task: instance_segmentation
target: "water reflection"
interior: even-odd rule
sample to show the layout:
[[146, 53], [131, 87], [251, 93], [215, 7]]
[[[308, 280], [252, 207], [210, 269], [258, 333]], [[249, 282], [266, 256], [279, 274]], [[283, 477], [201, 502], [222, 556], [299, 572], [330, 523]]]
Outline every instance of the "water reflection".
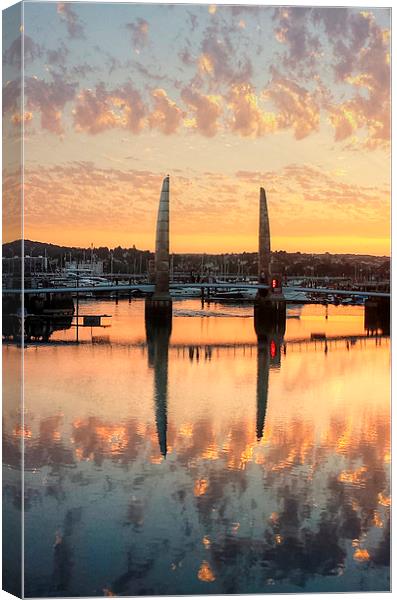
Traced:
[[270, 368], [275, 368], [279, 369], [281, 365], [281, 351], [286, 324], [285, 318], [277, 323], [274, 327], [268, 327], [262, 330], [258, 336], [258, 329], [257, 330], [258, 339], [257, 358], [257, 410], [256, 429], [257, 441], [261, 440], [263, 435], [268, 397], [269, 377], [269, 372]]
[[[29, 347], [25, 354], [26, 382], [25, 429], [20, 431], [18, 414], [8, 413], [4, 427], [4, 458], [11, 469], [17, 464], [21, 437], [25, 440], [25, 491], [26, 591], [29, 596], [113, 595], [373, 590], [388, 590], [389, 539], [390, 535], [389, 339], [365, 337], [362, 320], [342, 315], [350, 339], [339, 339], [341, 323], [334, 325], [332, 312], [325, 325], [315, 310], [307, 315], [306, 337], [302, 333], [305, 322], [288, 318], [286, 330], [267, 331], [256, 345], [252, 321], [241, 317], [175, 318], [172, 331], [145, 329], [143, 320], [136, 319], [129, 332], [124, 331], [129, 305], [120, 301], [114, 321], [116, 343]], [[328, 326], [329, 340], [311, 339], [311, 332], [322, 332]], [[6, 355], [20, 351], [16, 347], [7, 347]], [[11, 481], [6, 502], [12, 502]]]
[[22, 529], [21, 514], [23, 498], [21, 493], [22, 487], [22, 476], [21, 471], [23, 447], [23, 438], [21, 434], [20, 427], [16, 427], [15, 422], [19, 423], [23, 412], [22, 399], [23, 367], [20, 353], [16, 352], [9, 353], [7, 348], [3, 348], [3, 369], [2, 373], [3, 397], [2, 409], [3, 425], [2, 453], [3, 457], [2, 470], [2, 483], [3, 499], [2, 512], [3, 534], [2, 540], [3, 552], [3, 585], [11, 593], [17, 596], [21, 596], [21, 576], [20, 569], [22, 553]]
[[164, 458], [167, 454], [167, 412], [168, 390], [168, 356], [169, 340], [171, 333], [172, 325], [172, 321], [162, 324], [150, 322], [150, 320], [145, 321], [147, 341], [149, 367], [154, 370], [154, 399], [156, 422], [160, 451]]
[[54, 551], [52, 581], [52, 591], [57, 594], [61, 595], [68, 590], [73, 573], [73, 566], [74, 562], [73, 555], [73, 535], [81, 520], [82, 514], [82, 507], [67, 510], [63, 523], [62, 529], [56, 532], [54, 547]]

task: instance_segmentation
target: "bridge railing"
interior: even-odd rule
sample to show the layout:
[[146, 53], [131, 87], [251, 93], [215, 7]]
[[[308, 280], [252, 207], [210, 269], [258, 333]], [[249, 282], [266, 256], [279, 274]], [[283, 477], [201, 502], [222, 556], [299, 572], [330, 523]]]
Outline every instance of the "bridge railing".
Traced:
[[[31, 288], [3, 288], [3, 294], [15, 294], [66, 293], [105, 292], [140, 291], [144, 293], [149, 293], [154, 291], [154, 284], [106, 284], [108, 285], [79, 286], [81, 285], [61, 286], [54, 286]], [[340, 290], [332, 288], [313, 288], [298, 286], [284, 286], [283, 291], [306, 292], [312, 295], [321, 294], [328, 294], [344, 296], [367, 297], [377, 297], [390, 298], [390, 293], [386, 292], [349, 290]], [[237, 289], [241, 290], [256, 289], [269, 289], [269, 285], [255, 283], [257, 284], [222, 282], [216, 282], [194, 283], [182, 284], [174, 282], [170, 284], [170, 289], [198, 289]]]

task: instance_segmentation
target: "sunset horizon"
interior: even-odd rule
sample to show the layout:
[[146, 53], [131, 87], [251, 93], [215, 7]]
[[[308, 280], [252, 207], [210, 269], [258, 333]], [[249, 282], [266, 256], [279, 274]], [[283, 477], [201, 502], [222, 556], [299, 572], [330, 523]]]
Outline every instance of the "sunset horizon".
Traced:
[[[112, 244], [92, 241], [78, 243], [68, 242], [46, 239], [39, 239], [23, 238], [24, 242], [28, 242], [52, 246], [71, 247], [81, 250], [86, 250], [92, 247], [97, 249], [101, 247], [106, 247], [111, 251], [119, 247], [124, 248], [135, 248], [139, 251], [154, 253], [155, 249], [154, 236], [151, 245], [142, 245], [136, 244], [133, 240], [122, 243], [118, 241]], [[309, 250], [301, 250], [294, 244], [295, 238], [290, 238], [292, 246], [290, 250], [283, 246], [278, 247], [274, 246], [274, 242], [278, 239], [272, 237], [273, 247], [271, 252], [286, 252], [291, 254], [295, 253], [319, 255], [325, 254], [338, 255], [348, 255], [382, 257], [390, 258], [392, 253], [374, 252], [360, 252], [351, 250], [335, 250], [331, 252], [327, 249]], [[206, 246], [206, 250], [197, 249], [187, 250], [175, 250], [171, 245], [170, 250], [170, 254], [202, 255], [208, 254], [212, 255], [235, 254], [241, 254], [245, 253], [249, 254], [258, 252], [258, 248], [247, 249], [248, 246], [235, 249], [229, 249], [224, 243], [221, 250], [212, 250], [210, 246]], [[3, 245], [23, 240], [19, 239], [3, 241]], [[324, 248], [329, 247], [327, 238], [321, 237], [324, 242]], [[252, 244], [257, 243], [257, 238], [253, 237]]]

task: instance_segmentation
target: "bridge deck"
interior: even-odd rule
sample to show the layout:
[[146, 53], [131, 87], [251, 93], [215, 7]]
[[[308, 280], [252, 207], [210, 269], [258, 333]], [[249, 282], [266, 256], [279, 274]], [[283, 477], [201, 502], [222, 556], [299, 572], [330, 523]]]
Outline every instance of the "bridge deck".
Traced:
[[[73, 286], [69, 287], [65, 286], [54, 287], [32, 288], [19, 289], [11, 288], [9, 289], [3, 288], [3, 294], [19, 294], [60, 293], [109, 292], [140, 291], [146, 293], [154, 292], [154, 285], [148, 284], [121, 284], [119, 285], [111, 284], [109, 285], [87, 286]], [[312, 294], [328, 294], [361, 297], [377, 297], [390, 298], [390, 292], [363, 291], [351, 290], [343, 290], [328, 288], [313, 288], [297, 286], [284, 286], [283, 291], [300, 292], [306, 292]], [[269, 289], [268, 285], [261, 284], [213, 282], [209, 283], [191, 283], [187, 284], [171, 283], [169, 289], [189, 289], [193, 288], [206, 289], [225, 289], [236, 290], [259, 289]]]

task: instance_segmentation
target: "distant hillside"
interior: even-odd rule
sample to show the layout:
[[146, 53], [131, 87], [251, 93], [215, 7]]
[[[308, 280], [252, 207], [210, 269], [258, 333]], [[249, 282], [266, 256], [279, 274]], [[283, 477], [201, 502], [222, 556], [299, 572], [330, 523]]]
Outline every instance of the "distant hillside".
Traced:
[[[57, 256], [62, 253], [79, 251], [81, 249], [77, 247], [68, 247], [52, 244], [28, 240], [24, 240], [24, 249], [25, 255], [39, 256], [44, 254], [46, 250], [48, 257]], [[21, 251], [21, 240], [16, 240], [2, 245], [3, 257], [7, 257], [18, 256]]]
[[[62, 246], [54, 244], [29, 240], [24, 240], [24, 247], [25, 256], [43, 256], [46, 251], [48, 257], [57, 257], [66, 253], [70, 253], [78, 255], [92, 251], [98, 256], [106, 254], [107, 255], [112, 251], [117, 254], [134, 252], [153, 255], [153, 252], [148, 250], [140, 250], [136, 248], [124, 248], [118, 247], [113, 249], [106, 247], [89, 247], [85, 248], [72, 246]], [[273, 251], [272, 254], [276, 256], [299, 256], [303, 258], [310, 257], [336, 259], [340, 258], [353, 259], [365, 262], [366, 260], [385, 261], [391, 260], [389, 256], [378, 256], [358, 254], [342, 253], [338, 254], [322, 253], [309, 253], [299, 252]], [[204, 254], [208, 257], [225, 256], [256, 256], [257, 252], [211, 253], [174, 253], [178, 256], [192, 257], [201, 256]], [[17, 240], [2, 244], [3, 257], [19, 256], [21, 247], [21, 240]]]
[[[360, 279], [365, 278], [388, 279], [390, 275], [390, 258], [385, 256], [381, 257], [366, 255], [340, 254], [313, 254], [297, 252], [273, 251], [272, 256], [272, 270], [277, 273], [296, 276], [302, 275], [313, 276], [347, 276]], [[147, 273], [150, 268], [150, 262], [154, 257], [154, 253], [148, 250], [140, 250], [135, 247], [129, 248], [117, 247], [111, 250], [107, 247], [85, 248], [58, 245], [28, 240], [24, 240], [24, 256], [38, 257], [46, 255], [50, 262], [51, 268], [62, 268], [69, 259], [81, 261], [91, 259], [103, 261], [104, 273]], [[219, 254], [197, 253], [181, 253], [172, 255], [173, 272], [196, 273], [213, 273], [225, 276], [236, 274], [243, 276], [255, 276], [258, 271], [258, 252], [241, 252]], [[3, 257], [12, 258], [21, 254], [21, 239], [3, 245]]]

